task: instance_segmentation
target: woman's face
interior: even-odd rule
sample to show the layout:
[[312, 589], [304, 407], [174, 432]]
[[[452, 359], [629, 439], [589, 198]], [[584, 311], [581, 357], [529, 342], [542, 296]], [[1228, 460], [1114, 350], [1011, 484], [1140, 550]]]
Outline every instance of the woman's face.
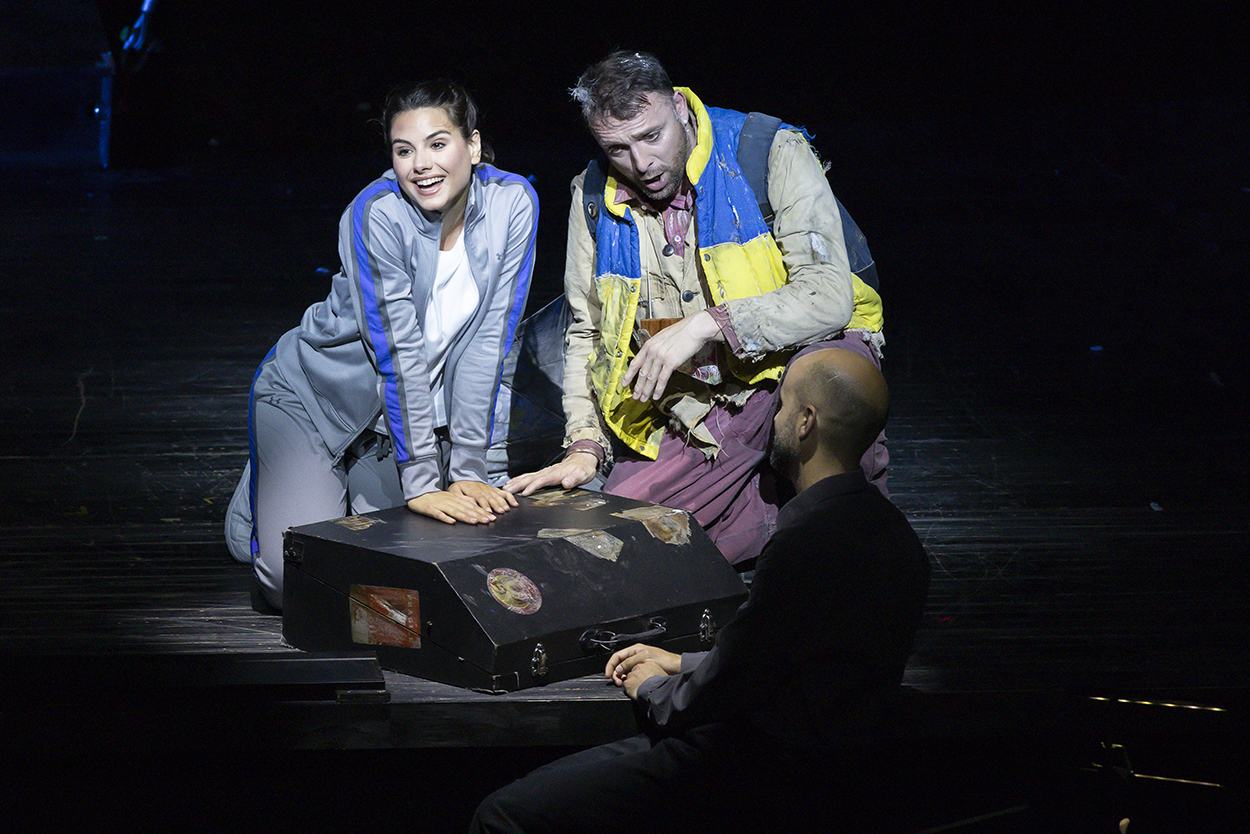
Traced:
[[402, 112], [395, 117], [390, 127], [393, 169], [405, 194], [424, 211], [455, 215], [463, 212], [473, 166], [480, 161], [480, 137], [476, 130], [466, 139], [441, 108], [421, 108]]

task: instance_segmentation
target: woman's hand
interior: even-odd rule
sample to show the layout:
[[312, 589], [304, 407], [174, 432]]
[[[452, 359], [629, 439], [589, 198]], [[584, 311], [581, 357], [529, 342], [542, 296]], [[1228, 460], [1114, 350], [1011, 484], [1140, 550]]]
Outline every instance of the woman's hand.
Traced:
[[411, 511], [451, 524], [461, 521], [471, 524], [486, 523], [496, 520], [496, 516], [469, 498], [449, 490], [429, 492], [408, 501], [407, 506]]
[[481, 509], [498, 513], [506, 512], [511, 508], [518, 506], [517, 500], [513, 494], [485, 483], [474, 481], [457, 481], [450, 486], [448, 491], [453, 494], [462, 496], [467, 499], [474, 502]]

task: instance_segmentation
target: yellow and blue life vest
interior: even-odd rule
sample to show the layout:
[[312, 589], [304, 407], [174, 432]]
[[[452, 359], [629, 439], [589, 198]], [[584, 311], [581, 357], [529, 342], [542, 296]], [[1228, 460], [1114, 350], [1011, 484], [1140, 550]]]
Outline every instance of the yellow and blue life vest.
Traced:
[[[694, 110], [698, 128], [697, 142], [686, 165], [686, 175], [695, 189], [699, 263], [713, 304], [761, 295], [783, 286], [788, 281], [784, 262], [737, 157], [739, 134], [748, 115], [732, 110], [705, 107], [688, 88], [678, 88]], [[590, 376], [606, 424], [633, 450], [654, 460], [668, 418], [653, 404], [636, 401], [619, 384], [633, 356], [631, 341], [643, 279], [638, 225], [628, 205], [614, 202], [619, 181], [608, 171], [595, 232], [597, 253], [594, 280], [601, 307], [600, 344], [590, 363]], [[791, 352], [776, 352], [750, 362], [730, 355], [728, 371], [748, 385], [780, 378]], [[881, 328], [880, 299], [876, 292], [855, 277], [855, 309], [850, 327], [877, 331]]]

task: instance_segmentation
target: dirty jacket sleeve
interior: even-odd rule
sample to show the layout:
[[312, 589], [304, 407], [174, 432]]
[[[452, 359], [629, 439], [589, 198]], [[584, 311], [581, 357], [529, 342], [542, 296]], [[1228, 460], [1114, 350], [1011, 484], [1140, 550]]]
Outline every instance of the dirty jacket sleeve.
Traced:
[[570, 322], [566, 332], [563, 401], [566, 423], [565, 447], [578, 440], [592, 440], [600, 445], [607, 459], [611, 459], [611, 446], [591, 387], [589, 366], [595, 350], [599, 347], [600, 304], [594, 283], [595, 263], [595, 243], [588, 231], [583, 208], [583, 173], [574, 178], [572, 185], [572, 203], [569, 214], [565, 274], [565, 295], [570, 313]]
[[750, 360], [771, 351], [792, 349], [827, 339], [850, 324], [855, 303], [855, 290], [843, 239], [841, 216], [822, 165], [807, 141], [796, 131], [778, 130], [771, 147], [768, 166], [768, 195], [775, 212], [774, 236], [787, 271], [788, 283], [779, 289], [757, 296], [725, 302], [734, 337], [728, 340], [736, 355]]

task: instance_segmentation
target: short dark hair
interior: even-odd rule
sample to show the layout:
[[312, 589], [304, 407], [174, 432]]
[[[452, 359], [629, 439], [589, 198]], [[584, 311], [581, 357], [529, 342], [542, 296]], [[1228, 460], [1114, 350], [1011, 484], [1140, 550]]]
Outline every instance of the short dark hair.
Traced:
[[584, 72], [569, 92], [579, 106], [588, 125], [608, 116], [621, 121], [631, 119], [648, 104], [647, 96], [651, 93], [673, 94], [673, 86], [665, 69], [653, 55], [644, 52], [616, 50]]
[[[391, 128], [395, 119], [402, 113], [423, 108], [438, 108], [444, 111], [451, 122], [467, 141], [478, 127], [479, 110], [475, 102], [464, 87], [458, 83], [445, 78], [421, 82], [409, 87], [395, 89], [388, 96], [383, 109], [382, 120], [385, 140], [389, 148], [392, 139]], [[483, 139], [481, 146], [481, 161], [489, 163], [494, 161], [493, 151]]]

